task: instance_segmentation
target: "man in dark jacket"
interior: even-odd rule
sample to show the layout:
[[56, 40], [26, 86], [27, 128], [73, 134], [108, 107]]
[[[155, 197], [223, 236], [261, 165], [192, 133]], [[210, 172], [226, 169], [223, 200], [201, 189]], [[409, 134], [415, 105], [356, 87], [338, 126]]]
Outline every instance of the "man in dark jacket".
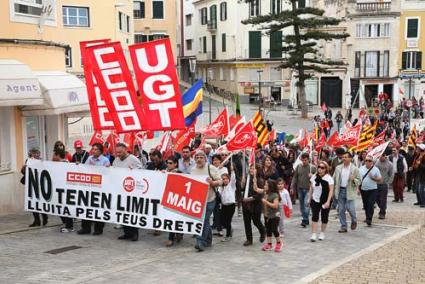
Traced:
[[76, 152], [73, 154], [71, 162], [73, 163], [80, 164], [84, 164], [88, 158], [89, 157], [89, 153], [83, 149], [83, 142], [80, 140], [76, 140], [74, 143], [74, 147]]

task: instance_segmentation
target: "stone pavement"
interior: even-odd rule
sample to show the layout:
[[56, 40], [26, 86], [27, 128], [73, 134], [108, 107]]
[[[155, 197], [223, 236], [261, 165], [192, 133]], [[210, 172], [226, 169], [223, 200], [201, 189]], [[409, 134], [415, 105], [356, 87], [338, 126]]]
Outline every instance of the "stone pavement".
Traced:
[[[242, 246], [244, 235], [242, 217], [234, 216], [234, 238], [229, 242], [224, 243], [215, 237], [213, 248], [197, 254], [193, 249], [194, 239], [186, 235], [183, 242], [171, 248], [163, 247], [167, 237], [166, 232], [155, 238], [149, 231], [141, 231], [141, 237], [139, 242], [118, 241], [119, 231], [108, 225], [103, 236], [95, 237], [90, 235], [80, 236], [75, 233], [61, 234], [58, 226], [22, 231], [24, 227], [16, 225], [17, 233], [0, 234], [0, 260], [1, 266], [0, 283], [69, 283], [104, 282], [111, 283], [134, 282], [151, 283], [161, 281], [165, 283], [217, 283], [221, 282], [230, 283], [240, 282], [253, 283], [288, 283], [314, 281], [321, 283], [341, 283], [343, 279], [354, 281], [360, 278], [352, 272], [360, 271], [358, 267], [347, 266], [352, 262], [346, 260], [359, 255], [361, 260], [367, 255], [363, 252], [376, 248], [384, 250], [386, 241], [408, 234], [406, 241], [396, 241], [397, 252], [379, 253], [380, 261], [373, 260], [374, 266], [364, 273], [375, 283], [376, 276], [383, 275], [382, 270], [399, 271], [387, 265], [388, 261], [406, 251], [402, 266], [407, 268], [410, 262], [418, 271], [423, 263], [423, 249], [417, 252], [408, 247], [412, 239], [419, 241], [416, 236], [421, 236], [423, 246], [423, 231], [411, 233], [413, 226], [425, 211], [413, 207], [413, 194], [408, 194], [404, 204], [389, 204], [388, 220], [384, 222], [377, 221], [371, 229], [360, 223], [358, 230], [342, 235], [337, 233], [340, 224], [333, 215], [324, 241], [313, 243], [309, 242], [310, 231], [299, 227], [299, 213], [286, 223], [286, 234], [283, 252], [261, 252], [257, 234], [255, 231], [255, 244], [247, 248]], [[410, 222], [399, 215], [412, 210], [418, 215], [409, 216], [416, 221]], [[54, 254], [46, 253], [55, 249], [66, 248], [76, 246], [65, 252]], [[0, 229], [7, 220], [13, 217], [0, 215]], [[346, 272], [342, 278], [335, 272], [342, 269]], [[57, 221], [58, 217], [51, 217], [50, 222]], [[401, 221], [393, 224], [392, 219]], [[359, 260], [352, 260], [353, 265]]]

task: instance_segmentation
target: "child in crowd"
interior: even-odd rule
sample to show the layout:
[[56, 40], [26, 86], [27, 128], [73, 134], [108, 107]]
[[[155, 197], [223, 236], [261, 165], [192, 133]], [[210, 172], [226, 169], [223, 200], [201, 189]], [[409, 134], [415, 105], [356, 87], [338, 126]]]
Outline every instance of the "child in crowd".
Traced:
[[276, 181], [272, 180], [268, 180], [265, 185], [265, 190], [267, 194], [263, 199], [263, 203], [265, 211], [266, 221], [266, 232], [267, 236], [266, 241], [262, 248], [263, 251], [269, 251], [273, 249], [272, 242], [272, 233], [276, 239], [275, 252], [280, 252], [282, 245], [280, 236], [278, 228], [280, 220], [279, 204], [281, 200], [277, 186]]
[[280, 218], [279, 227], [278, 225], [280, 235], [283, 237], [284, 235], [284, 217], [288, 217], [289, 218], [285, 213], [284, 207], [288, 207], [289, 211], [288, 213], [292, 213], [292, 204], [290, 195], [287, 189], [286, 190], [286, 185], [283, 179], [278, 177], [277, 181], [277, 185], [279, 192], [279, 193], [281, 200], [279, 204]]
[[231, 224], [235, 209], [236, 200], [235, 196], [236, 186], [236, 180], [234, 172], [232, 167], [231, 171], [231, 175], [225, 173], [221, 175], [223, 183], [219, 188], [218, 191], [221, 197], [222, 208], [221, 211], [221, 223], [226, 230], [226, 235], [223, 241], [229, 241], [232, 236], [232, 231]]

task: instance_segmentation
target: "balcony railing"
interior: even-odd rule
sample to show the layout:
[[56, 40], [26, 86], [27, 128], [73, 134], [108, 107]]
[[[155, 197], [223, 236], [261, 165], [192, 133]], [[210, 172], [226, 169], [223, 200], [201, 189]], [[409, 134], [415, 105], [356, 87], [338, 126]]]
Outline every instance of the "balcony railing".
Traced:
[[390, 11], [391, 9], [391, 2], [364, 2], [360, 3], [356, 3], [356, 11], [359, 12], [379, 12]]
[[207, 24], [207, 29], [211, 31], [213, 31], [214, 29], [214, 32], [217, 28], [217, 20], [215, 19], [211, 19], [213, 20], [209, 20]]

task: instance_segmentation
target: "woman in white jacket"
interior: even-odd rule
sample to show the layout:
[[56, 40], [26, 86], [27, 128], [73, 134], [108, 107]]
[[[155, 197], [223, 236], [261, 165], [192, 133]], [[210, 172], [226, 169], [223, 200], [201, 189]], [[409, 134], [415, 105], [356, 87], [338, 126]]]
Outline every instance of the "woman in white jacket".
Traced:
[[231, 175], [225, 173], [221, 175], [223, 183], [219, 188], [218, 191], [221, 197], [222, 206], [221, 217], [221, 222], [223, 226], [226, 230], [226, 235], [223, 241], [229, 241], [232, 236], [232, 231], [231, 224], [232, 220], [235, 210], [236, 199], [235, 195], [236, 187], [236, 180], [235, 176], [232, 165]]

